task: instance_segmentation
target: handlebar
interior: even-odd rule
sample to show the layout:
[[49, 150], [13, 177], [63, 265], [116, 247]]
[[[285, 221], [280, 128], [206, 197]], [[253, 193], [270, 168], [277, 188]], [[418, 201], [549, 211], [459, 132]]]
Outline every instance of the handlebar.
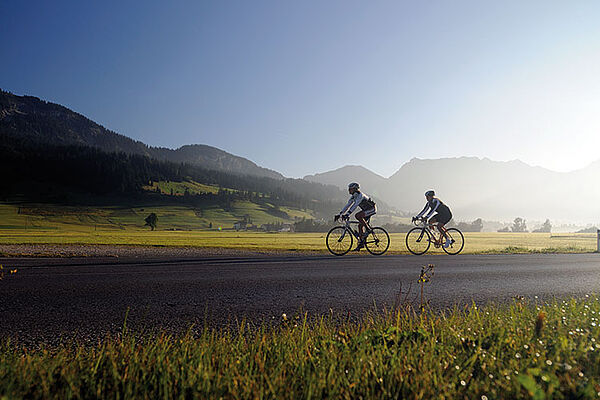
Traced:
[[421, 223], [425, 223], [426, 222], [426, 218], [421, 217], [419, 218], [414, 218], [412, 221], [412, 222], [415, 226], [419, 226]]
[[348, 216], [343, 215], [339, 216], [341, 215], [338, 215], [334, 216], [334, 221], [337, 222], [340, 218], [343, 221], [347, 221], [351, 218]]

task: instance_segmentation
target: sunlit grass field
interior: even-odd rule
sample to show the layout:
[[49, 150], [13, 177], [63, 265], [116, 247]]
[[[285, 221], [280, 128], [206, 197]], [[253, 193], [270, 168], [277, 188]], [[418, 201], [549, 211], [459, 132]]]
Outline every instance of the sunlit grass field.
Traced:
[[197, 209], [187, 206], [147, 206], [131, 207], [125, 206], [83, 207], [74, 207], [58, 205], [40, 204], [17, 205], [0, 203], [0, 231], [5, 232], [26, 230], [31, 231], [39, 230], [44, 231], [54, 230], [68, 232], [72, 231], [85, 232], [92, 230], [131, 230], [135, 231], [144, 230], [144, 218], [151, 213], [156, 213], [158, 217], [158, 230], [207, 230], [212, 223], [213, 228], [232, 228], [234, 223], [242, 219], [247, 218], [255, 225], [259, 226], [266, 223], [288, 223], [293, 222], [294, 218], [313, 218], [309, 211], [282, 207], [278, 209], [288, 214], [288, 218], [270, 214], [270, 208], [246, 201], [235, 201], [232, 205], [232, 209], [227, 211], [222, 208], [214, 206], [202, 209]]
[[[262, 251], [325, 252], [325, 233], [276, 233], [236, 231], [230, 229], [238, 219], [231, 213], [216, 208], [199, 211], [184, 207], [94, 208], [38, 207], [31, 210], [24, 208], [19, 214], [17, 206], [0, 204], [0, 244], [59, 244], [115, 245], [172, 246], [245, 249]], [[596, 237], [592, 234], [505, 233], [465, 233], [465, 247], [462, 254], [476, 253], [579, 252], [591, 252], [596, 250]], [[254, 203], [240, 203], [235, 210], [238, 215], [250, 215], [256, 223], [285, 222], [281, 219], [268, 215]], [[391, 234], [390, 253], [407, 253], [404, 233]], [[151, 212], [158, 214], [158, 227], [155, 232], [144, 226], [143, 218]], [[302, 211], [286, 209], [290, 216], [311, 217]], [[430, 254], [443, 253], [441, 249], [431, 247]], [[208, 221], [215, 221], [212, 229], [207, 229]]]
[[328, 317], [308, 318], [303, 314], [281, 318], [279, 325], [260, 325], [249, 329], [242, 321], [236, 330], [198, 328], [183, 336], [137, 336], [129, 333], [93, 344], [82, 345], [74, 343], [46, 349], [21, 347], [5, 342], [0, 347], [0, 398], [60, 399], [79, 398], [225, 398], [237, 399], [360, 398], [459, 398], [476, 399], [521, 398], [547, 399], [598, 398], [600, 394], [600, 301], [590, 297], [540, 304], [519, 301], [499, 306], [491, 305], [450, 310], [443, 314], [402, 308], [396, 311], [363, 315], [356, 321]]
[[[290, 251], [294, 252], [311, 251], [326, 251], [324, 233], [266, 233], [223, 231], [155, 231], [126, 229], [128, 230], [96, 230], [88, 229], [61, 230], [0, 230], [0, 244], [68, 244], [115, 245], [172, 246], [244, 249], [263, 251]], [[596, 248], [595, 238], [585, 234], [555, 237], [545, 234], [525, 233], [521, 234], [501, 233], [467, 233], [463, 254], [494, 253], [520, 253], [539, 252], [543, 253], [564, 252], [593, 252]], [[407, 253], [404, 234], [391, 234], [391, 243], [389, 253]], [[443, 254], [441, 249], [431, 247], [430, 254]]]

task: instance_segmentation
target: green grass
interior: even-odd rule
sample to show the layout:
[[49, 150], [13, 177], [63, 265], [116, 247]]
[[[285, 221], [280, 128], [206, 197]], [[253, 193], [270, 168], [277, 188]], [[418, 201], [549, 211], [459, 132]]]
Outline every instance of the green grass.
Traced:
[[260, 205], [246, 201], [234, 201], [230, 210], [225, 210], [219, 207], [214, 206], [201, 209], [185, 206], [107, 207], [72, 207], [56, 205], [40, 204], [17, 205], [11, 204], [0, 204], [0, 235], [5, 233], [25, 231], [46, 230], [56, 230], [67, 233], [74, 232], [89, 232], [93, 230], [120, 230], [139, 231], [144, 229], [144, 218], [153, 211], [158, 217], [159, 230], [194, 230], [207, 229], [212, 222], [213, 227], [232, 228], [235, 222], [245, 217], [250, 218], [253, 224], [258, 225], [277, 222], [290, 223], [296, 218], [312, 218], [309, 211], [287, 208], [280, 209], [288, 214], [287, 218], [274, 213], [272, 206]]
[[281, 399], [318, 398], [450, 398], [488, 399], [501, 398], [597, 398], [600, 390], [600, 300], [591, 298], [556, 301], [545, 305], [516, 301], [511, 304], [455, 309], [442, 314], [431, 312], [420, 313], [404, 308], [394, 312], [365, 314], [357, 321], [324, 317], [311, 319], [302, 314], [281, 322], [278, 326], [262, 325], [251, 330], [242, 322], [237, 330], [212, 330], [207, 328], [182, 336], [138, 336], [126, 333], [91, 345], [67, 344], [52, 348], [20, 347], [5, 342], [0, 348], [0, 397], [60, 399], [79, 398], [264, 398]]
[[[247, 215], [257, 225], [276, 222], [292, 222], [293, 218], [312, 217], [306, 211], [286, 208], [280, 208], [290, 216], [289, 220], [270, 214], [268, 207], [242, 201], [233, 203], [232, 210], [228, 211], [215, 207], [199, 210], [184, 206], [120, 207], [72, 207], [45, 205], [23, 205], [19, 214], [19, 206], [8, 204], [0, 204], [0, 244], [60, 244], [178, 246], [245, 249], [267, 251], [325, 251], [325, 233], [290, 233], [236, 232], [231, 230], [235, 222]], [[462, 254], [568, 253], [592, 252], [596, 250], [595, 234], [503, 233], [465, 233], [466, 243]], [[391, 234], [391, 243], [389, 253], [406, 254], [405, 234]], [[144, 218], [151, 212], [158, 214], [158, 230], [153, 232], [144, 226]], [[443, 254], [442, 250], [431, 247], [430, 254]], [[213, 230], [207, 229], [212, 222]], [[227, 228], [219, 232], [218, 227]]]
[[[176, 231], [160, 230], [152, 232], [148, 229], [126, 229], [122, 230], [115, 228], [94, 230], [93, 227], [67, 229], [0, 229], [0, 244], [56, 244], [113, 245], [169, 246], [192, 247], [244, 249], [260, 251], [326, 252], [324, 233], [282, 233], [219, 231]], [[466, 242], [463, 254], [505, 254], [528, 253], [578, 253], [595, 251], [596, 240], [588, 235], [582, 235], [574, 245], [572, 240], [555, 239], [543, 234], [516, 234], [509, 239], [499, 234], [472, 233], [466, 235]], [[404, 234], [392, 234], [389, 254], [407, 254], [404, 238]], [[441, 249], [432, 248], [428, 254], [444, 254]]]

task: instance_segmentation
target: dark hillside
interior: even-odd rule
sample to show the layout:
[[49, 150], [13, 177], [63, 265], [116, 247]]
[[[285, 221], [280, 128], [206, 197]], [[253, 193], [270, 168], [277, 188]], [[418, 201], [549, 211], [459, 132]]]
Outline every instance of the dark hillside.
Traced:
[[[318, 213], [328, 213], [346, 199], [343, 192], [335, 187], [312, 183], [297, 179], [276, 179], [264, 177], [246, 176], [202, 168], [190, 164], [162, 161], [141, 155], [121, 153], [108, 153], [94, 147], [71, 145], [67, 146], [43, 144], [29, 137], [18, 137], [0, 134], [0, 169], [3, 173], [3, 183], [0, 187], [0, 197], [7, 199], [21, 199], [29, 201], [56, 201], [67, 202], [73, 199], [72, 193], [85, 193], [97, 196], [117, 195], [123, 197], [151, 197], [165, 202], [180, 201], [197, 204], [225, 204], [237, 199], [249, 200], [257, 203], [266, 202], [276, 206], [288, 206], [313, 210]], [[232, 192], [223, 190], [216, 194], [198, 194], [175, 199], [171, 196], [145, 192], [142, 188], [153, 181], [179, 181], [194, 180], [192, 181], [236, 190]]]
[[0, 134], [24, 138], [42, 143], [56, 145], [79, 145], [95, 147], [106, 152], [120, 152], [146, 156], [166, 161], [192, 164], [205, 168], [240, 174], [283, 179], [282, 175], [275, 171], [260, 167], [251, 161], [207, 145], [188, 145], [175, 150], [164, 148], [151, 147], [141, 142], [119, 134], [107, 129], [82, 115], [60, 105], [44, 101], [32, 96], [19, 96], [0, 90]]

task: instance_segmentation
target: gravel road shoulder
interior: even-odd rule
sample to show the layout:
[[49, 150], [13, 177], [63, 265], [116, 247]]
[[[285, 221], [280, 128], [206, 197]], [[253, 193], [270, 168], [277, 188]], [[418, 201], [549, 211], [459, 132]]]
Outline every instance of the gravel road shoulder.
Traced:
[[280, 255], [321, 255], [325, 252], [307, 251], [280, 251], [274, 250], [256, 251], [244, 249], [192, 247], [158, 246], [137, 246], [115, 245], [76, 245], [72, 244], [64, 245], [42, 244], [0, 244], [0, 257], [46, 257], [66, 258], [77, 257], [118, 257], [135, 258], [139, 257], [166, 258], [188, 258], [214, 256], [237, 256]]

